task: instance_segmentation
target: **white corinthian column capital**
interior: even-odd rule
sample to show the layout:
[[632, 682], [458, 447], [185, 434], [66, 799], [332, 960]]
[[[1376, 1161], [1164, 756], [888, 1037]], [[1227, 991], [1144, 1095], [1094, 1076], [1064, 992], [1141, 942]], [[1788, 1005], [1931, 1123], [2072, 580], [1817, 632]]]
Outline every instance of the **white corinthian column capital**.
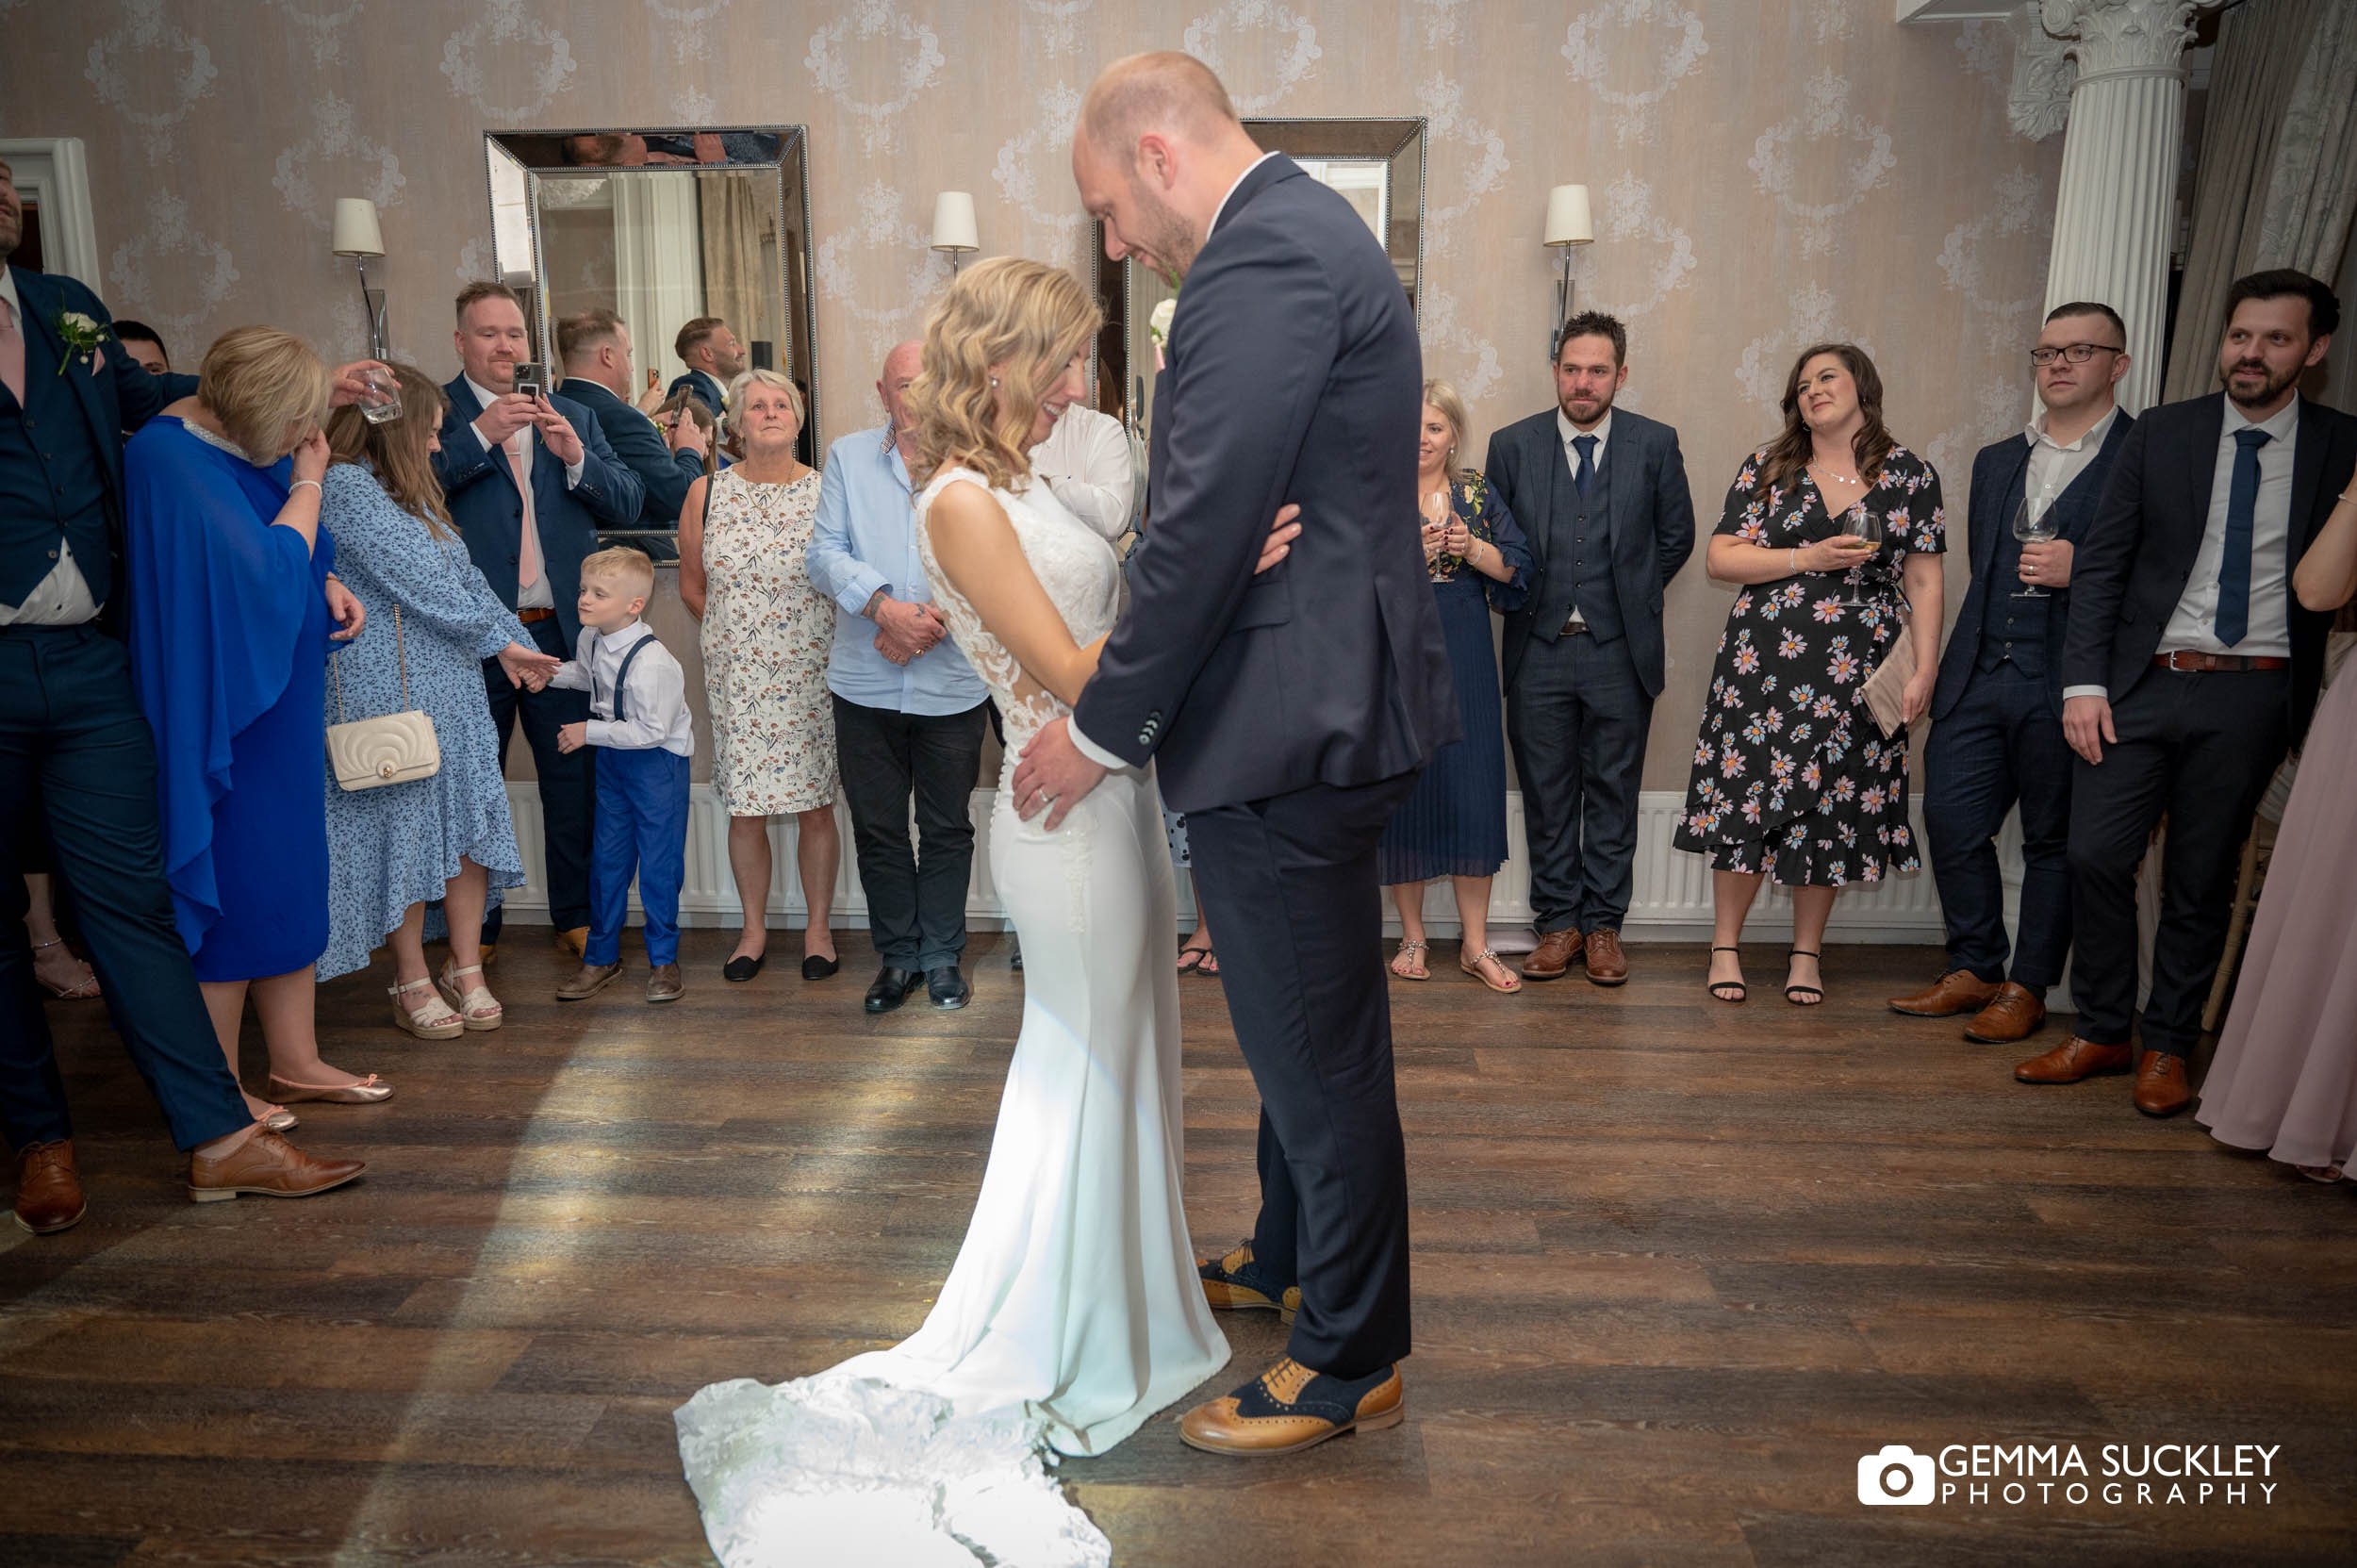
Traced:
[[2193, 16], [2218, 0], [2042, 0], [2039, 18], [2047, 33], [2067, 41], [2065, 51], [2078, 65], [2080, 82], [2118, 74], [2181, 74], [2181, 55], [2194, 34]]

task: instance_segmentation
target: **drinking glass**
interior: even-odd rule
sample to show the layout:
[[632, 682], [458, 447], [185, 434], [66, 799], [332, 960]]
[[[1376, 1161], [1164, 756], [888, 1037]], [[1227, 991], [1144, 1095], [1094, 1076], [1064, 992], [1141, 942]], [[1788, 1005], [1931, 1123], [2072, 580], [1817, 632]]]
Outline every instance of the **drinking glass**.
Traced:
[[[1881, 515], [1861, 502], [1843, 515], [1840, 520], [1840, 530], [1843, 535], [1867, 540], [1879, 548], [1885, 536]], [[1847, 608], [1865, 608], [1870, 602], [1860, 596], [1866, 571], [1877, 556], [1869, 555], [1846, 574], [1850, 595], [1840, 602]]]
[[370, 423], [380, 424], [400, 419], [404, 409], [397, 384], [391, 377], [378, 371], [361, 371], [364, 391], [357, 404], [363, 418]]
[[[2052, 508], [2035, 515], [2026, 496], [2017, 503], [2010, 528], [2015, 538], [2024, 544], [2040, 543], [2054, 539], [2057, 532], [2052, 523]], [[2024, 599], [2052, 597], [2048, 590], [2035, 586], [2016, 589], [2012, 596]]]

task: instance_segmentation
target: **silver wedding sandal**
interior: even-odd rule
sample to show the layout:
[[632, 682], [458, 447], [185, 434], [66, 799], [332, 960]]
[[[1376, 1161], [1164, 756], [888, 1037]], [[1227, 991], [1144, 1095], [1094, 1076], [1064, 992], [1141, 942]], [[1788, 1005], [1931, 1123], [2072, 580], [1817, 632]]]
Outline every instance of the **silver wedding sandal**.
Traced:
[[[480, 964], [459, 968], [447, 960], [437, 981], [441, 994], [461, 1015], [464, 1031], [486, 1032], [499, 1029], [503, 1021], [503, 1007], [482, 982], [483, 967]], [[464, 977], [474, 977], [470, 982]]]

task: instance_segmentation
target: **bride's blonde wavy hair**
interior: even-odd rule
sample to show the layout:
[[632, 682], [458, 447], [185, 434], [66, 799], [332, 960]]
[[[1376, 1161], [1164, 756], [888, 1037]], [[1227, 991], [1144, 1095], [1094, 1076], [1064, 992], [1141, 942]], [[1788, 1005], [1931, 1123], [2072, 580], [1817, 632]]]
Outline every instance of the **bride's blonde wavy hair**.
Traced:
[[[923, 337], [921, 369], [908, 394], [915, 455], [911, 476], [920, 487], [945, 466], [973, 467], [994, 487], [1018, 491], [1028, 482], [1030, 434], [1042, 394], [1072, 357], [1085, 350], [1101, 325], [1102, 314], [1073, 273], [1020, 257], [994, 257], [962, 272], [929, 318]], [[1003, 365], [1000, 397], [995, 407], [990, 366]]]

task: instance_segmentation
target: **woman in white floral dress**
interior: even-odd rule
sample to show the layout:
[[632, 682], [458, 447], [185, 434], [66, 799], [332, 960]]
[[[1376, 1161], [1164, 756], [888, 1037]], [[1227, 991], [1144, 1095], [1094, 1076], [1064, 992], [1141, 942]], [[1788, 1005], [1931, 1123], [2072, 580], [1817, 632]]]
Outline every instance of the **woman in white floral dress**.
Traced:
[[811, 585], [803, 564], [819, 492], [818, 474], [794, 456], [804, 412], [799, 389], [776, 371], [753, 370], [738, 376], [729, 394], [732, 422], [745, 443], [746, 459], [690, 487], [680, 522], [681, 597], [701, 622], [701, 640], [715, 745], [713, 784], [730, 816], [729, 853], [744, 913], [742, 936], [722, 972], [731, 981], [751, 980], [765, 963], [766, 901], [772, 868], [767, 818], [788, 813], [797, 817], [799, 869], [809, 917], [801, 973], [806, 981], [834, 974], [838, 966], [829, 920], [841, 848], [832, 808], [837, 789], [836, 749], [825, 674], [834, 629], [835, 606]]

